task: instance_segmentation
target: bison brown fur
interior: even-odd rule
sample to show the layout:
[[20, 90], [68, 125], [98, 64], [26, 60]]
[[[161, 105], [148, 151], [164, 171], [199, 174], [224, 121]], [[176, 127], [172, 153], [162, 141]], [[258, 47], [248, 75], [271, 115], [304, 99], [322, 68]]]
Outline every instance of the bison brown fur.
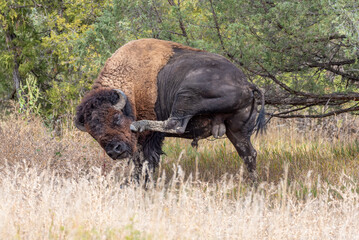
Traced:
[[118, 159], [131, 156], [137, 149], [137, 138], [135, 133], [131, 132], [130, 127], [131, 123], [135, 120], [134, 117], [131, 105], [127, 99], [124, 108], [119, 110], [114, 107], [120, 100], [121, 96], [117, 91], [105, 88], [91, 91], [84, 98], [81, 103], [77, 108], [76, 124], [80, 129], [82, 125], [82, 128], [98, 141], [102, 148], [104, 148], [110, 157], [114, 159]]

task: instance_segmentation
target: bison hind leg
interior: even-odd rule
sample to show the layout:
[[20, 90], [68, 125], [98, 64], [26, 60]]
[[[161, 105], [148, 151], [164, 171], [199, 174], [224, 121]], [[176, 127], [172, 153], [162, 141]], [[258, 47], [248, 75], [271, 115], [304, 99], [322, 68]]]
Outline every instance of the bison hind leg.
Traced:
[[255, 120], [256, 114], [252, 114], [250, 110], [245, 110], [235, 113], [231, 118], [227, 119], [225, 123], [227, 128], [226, 130], [226, 134], [229, 139], [232, 143], [236, 149], [240, 157], [243, 159], [249, 173], [249, 177], [253, 183], [257, 183], [258, 179], [258, 175], [256, 171], [256, 161], [257, 153], [252, 144], [250, 140], [251, 135], [255, 124]]
[[152, 131], [165, 133], [178, 134], [182, 134], [184, 133], [188, 123], [192, 116], [185, 116], [187, 117], [177, 118], [172, 117], [164, 121], [142, 120], [137, 121], [133, 122], [130, 126], [130, 129], [135, 132]]

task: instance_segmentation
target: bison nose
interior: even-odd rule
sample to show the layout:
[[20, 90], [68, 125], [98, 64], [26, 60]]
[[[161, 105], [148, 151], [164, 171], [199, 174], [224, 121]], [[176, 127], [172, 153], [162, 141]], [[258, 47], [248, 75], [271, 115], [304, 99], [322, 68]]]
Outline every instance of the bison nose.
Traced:
[[115, 160], [116, 159], [120, 159], [125, 158], [129, 156], [129, 149], [125, 143], [121, 142], [115, 142], [117, 143], [112, 143], [108, 144], [105, 148], [106, 152], [111, 158]]

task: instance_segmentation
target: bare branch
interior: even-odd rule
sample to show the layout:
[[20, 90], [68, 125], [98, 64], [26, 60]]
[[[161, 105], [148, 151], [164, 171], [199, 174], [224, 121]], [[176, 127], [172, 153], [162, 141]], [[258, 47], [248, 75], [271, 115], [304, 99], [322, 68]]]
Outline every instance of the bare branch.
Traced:
[[350, 59], [348, 60], [339, 61], [333, 62], [333, 61], [325, 64], [329, 65], [334, 65], [338, 66], [345, 65], [354, 64], [356, 61], [356, 59]]
[[343, 113], [357, 111], [359, 111], [359, 107], [350, 107], [352, 108], [347, 108], [335, 111], [329, 112], [329, 113], [314, 115], [278, 115], [280, 116], [273, 115], [273, 117], [282, 118], [322, 118], [331, 116], [336, 115]]
[[[180, 3], [182, 2], [178, 1], [177, 8], [178, 6], [178, 16], [179, 26], [182, 32], [182, 37], [183, 35], [186, 39], [186, 42], [189, 46], [188, 36], [187, 32], [185, 28], [185, 25], [184, 25], [180, 9]], [[169, 4], [172, 6], [176, 6], [174, 0], [168, 0]]]
[[36, 6], [37, 5], [10, 5], [9, 8], [12, 9], [17, 9], [28, 8], [32, 8]]
[[289, 110], [288, 111], [284, 111], [279, 113], [273, 114], [275, 113], [266, 113], [266, 115], [268, 115], [272, 117], [280, 116], [283, 115], [287, 115], [287, 114], [303, 110], [310, 107], [316, 105], [314, 104], [310, 105], [309, 105], [302, 107], [298, 108]]
[[213, 6], [213, 1], [211, 0], [209, 0], [210, 4], [213, 17], [215, 25], [217, 32], [218, 37], [220, 41], [222, 48], [226, 53], [227, 51], [224, 46], [224, 44], [221, 33], [219, 23], [218, 25], [218, 21], [216, 13]]
[[265, 77], [272, 79], [275, 83], [284, 89], [288, 92], [295, 95], [306, 96], [311, 96], [312, 94], [302, 92], [298, 91], [295, 90], [291, 88], [277, 79], [277, 78], [262, 66], [263, 65], [257, 62], [257, 64], [267, 73], [265, 74], [259, 74], [260, 76]]
[[[338, 64], [323, 63], [315, 62], [311, 62], [313, 63], [309, 64], [309, 67], [317, 67], [322, 68], [329, 71], [346, 78], [353, 81], [359, 81], [359, 76], [349, 75], [351, 74], [346, 73], [332, 67], [332, 65], [336, 65]], [[354, 59], [354, 61], [353, 64], [355, 61]], [[346, 63], [349, 64], [351, 63]]]
[[330, 112], [325, 114], [311, 115], [284, 115], [272, 114], [268, 114], [272, 117], [285, 118], [322, 118], [348, 112], [359, 111], [359, 106], [356, 106], [359, 104], [355, 104], [355, 105], [349, 108], [342, 109]]

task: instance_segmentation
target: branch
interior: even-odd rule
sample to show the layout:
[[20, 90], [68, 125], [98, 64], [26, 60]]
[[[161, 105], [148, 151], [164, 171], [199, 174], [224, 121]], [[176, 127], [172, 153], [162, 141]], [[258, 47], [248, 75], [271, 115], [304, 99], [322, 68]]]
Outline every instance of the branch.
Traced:
[[[338, 64], [322, 63], [314, 62], [310, 64], [307, 66], [312, 67], [317, 67], [322, 68], [329, 71], [346, 78], [353, 81], [359, 81], [359, 76], [354, 76], [344, 72], [338, 70], [332, 67], [332, 65], [336, 65]], [[354, 59], [354, 61], [353, 64], [355, 61]], [[346, 63], [349, 64], [351, 63]]]
[[209, 0], [211, 7], [211, 9], [215, 25], [217, 32], [218, 37], [220, 41], [222, 48], [226, 53], [227, 51], [224, 46], [224, 44], [221, 33], [220, 32], [220, 28], [218, 22], [217, 16], [213, 6], [213, 1], [211, 0]]
[[32, 8], [36, 6], [37, 5], [10, 5], [9, 8], [12, 9], [17, 9], [28, 8]]
[[[186, 31], [182, 18], [180, 10], [180, 3], [182, 2], [178, 1], [178, 5], [177, 3], [178, 9], [179, 26], [182, 32], [182, 35], [186, 38], [186, 42], [188, 46], [189, 45], [187, 32]], [[172, 6], [176, 6], [174, 0], [168, 0], [169, 4]]]
[[153, 7], [157, 16], [158, 20], [159, 23], [163, 23], [163, 21], [155, 5], [154, 7]]
[[[346, 101], [352, 100], [355, 101], [359, 101], [359, 93], [354, 92], [344, 93], [321, 94], [315, 94], [298, 91], [295, 90], [291, 88], [277, 79], [274, 75], [270, 73], [259, 63], [256, 63], [268, 74], [258, 74], [263, 77], [267, 77], [271, 79], [278, 85], [284, 89], [288, 92], [294, 95], [305, 97], [308, 98], [304, 101], [310, 102], [308, 103], [315, 101], [315, 98], [318, 102], [329, 101], [327, 100]], [[295, 104], [298, 105], [300, 104]]]
[[276, 77], [267, 70], [259, 63], [257, 61], [257, 64], [268, 74], [258, 74], [263, 77], [267, 77], [271, 79], [278, 85], [284, 89], [288, 92], [295, 95], [306, 96], [311, 96], [313, 95], [308, 93], [297, 91], [291, 88], [277, 79]]
[[287, 95], [285, 96], [281, 96], [276, 93], [271, 96], [270, 94], [266, 94], [265, 103], [271, 105], [289, 105], [293, 106], [312, 105], [310, 104], [317, 105], [339, 105], [351, 101], [359, 101], [359, 93], [350, 92], [346, 93], [337, 93], [318, 95], [313, 95], [312, 97], [294, 96]]
[[348, 59], [350, 60], [346, 60], [334, 62], [324, 63], [327, 65], [332, 65], [330, 66], [334, 65], [339, 66], [343, 65], [354, 64], [356, 61], [356, 59]]
[[[306, 117], [311, 118], [320, 118], [347, 112], [358, 111], [359, 107], [356, 105], [352, 107], [334, 111], [325, 114], [311, 115], [300, 114], [292, 115], [287, 115], [316, 105], [327, 106], [338, 106], [351, 101], [359, 101], [359, 93], [357, 92], [340, 93], [322, 94], [316, 94], [295, 90], [279, 80], [276, 76], [268, 71], [261, 63], [257, 62], [257, 64], [262, 70], [256, 71], [247, 67], [238, 59], [234, 57], [234, 55], [227, 54], [232, 61], [241, 66], [254, 75], [258, 75], [262, 77], [271, 79], [274, 83], [284, 89], [285, 93], [279, 94], [277, 93], [271, 94], [266, 93], [265, 100], [266, 105], [283, 106], [297, 106], [297, 108], [275, 114], [267, 114], [272, 117], [287, 118], [302, 118]], [[335, 66], [355, 63], [357, 59], [348, 59], [346, 60], [329, 62], [328, 66]], [[345, 37], [343, 36], [333, 36], [331, 39]]]
[[358, 104], [355, 104], [355, 105], [349, 108], [343, 109], [338, 110], [330, 112], [325, 114], [311, 115], [284, 115], [272, 114], [268, 114], [272, 117], [285, 118], [322, 118], [334, 115], [337, 115], [342, 113], [355, 111], [359, 111], [359, 107]]
[[309, 105], [302, 107], [286, 111], [274, 114], [275, 113], [266, 113], [266, 115], [268, 115], [272, 117], [276, 117], [278, 116], [287, 114], [303, 110], [310, 107], [316, 105], [315, 104]]

